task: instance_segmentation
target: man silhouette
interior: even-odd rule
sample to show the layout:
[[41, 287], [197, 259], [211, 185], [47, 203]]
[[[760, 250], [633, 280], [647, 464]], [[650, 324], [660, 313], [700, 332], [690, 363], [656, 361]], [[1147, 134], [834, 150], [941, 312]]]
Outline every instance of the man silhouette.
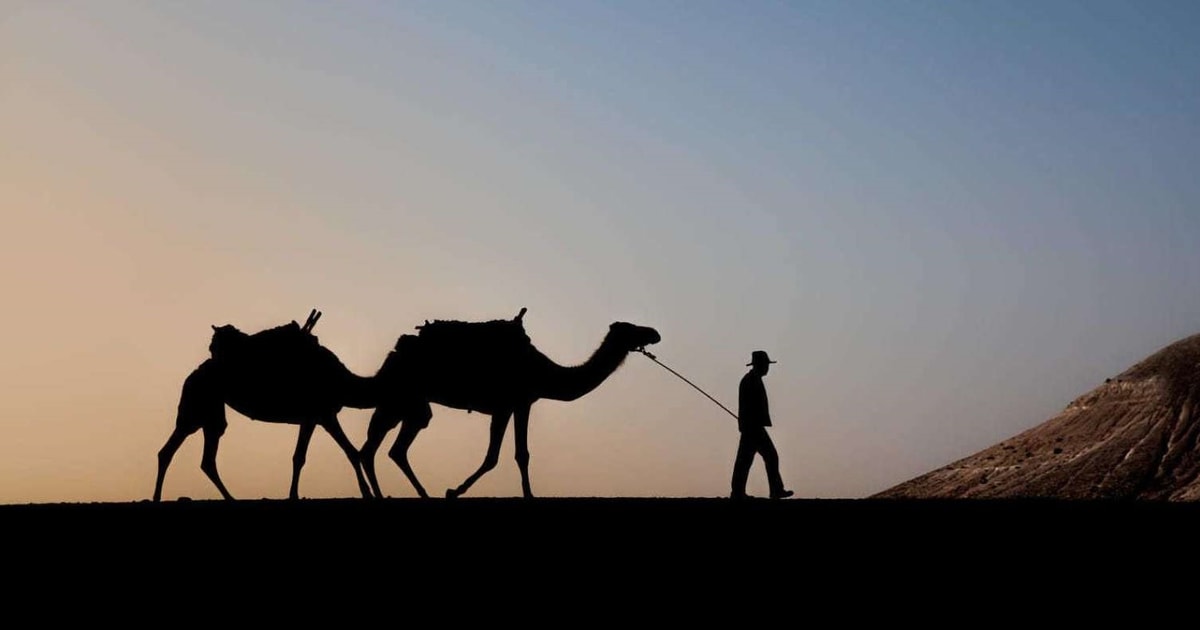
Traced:
[[792, 496], [793, 492], [784, 488], [779, 469], [778, 453], [765, 427], [771, 426], [766, 391], [761, 378], [768, 373], [770, 364], [776, 363], [762, 350], [752, 351], [751, 370], [740, 380], [739, 391], [738, 425], [740, 436], [733, 472], [731, 488], [731, 499], [746, 498], [746, 485], [750, 468], [755, 454], [761, 455], [766, 468], [771, 499], [780, 499]]

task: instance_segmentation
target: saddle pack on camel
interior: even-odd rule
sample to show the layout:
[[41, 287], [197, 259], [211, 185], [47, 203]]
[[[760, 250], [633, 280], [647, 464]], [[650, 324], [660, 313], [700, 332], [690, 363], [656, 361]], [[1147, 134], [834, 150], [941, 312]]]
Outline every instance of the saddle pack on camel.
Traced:
[[514, 319], [476, 322], [449, 320], [428, 321], [417, 327], [417, 335], [402, 335], [396, 343], [393, 353], [399, 360], [385, 364], [385, 370], [394, 364], [403, 376], [399, 378], [419, 388], [424, 382], [457, 378], [496, 383], [499, 388], [522, 358], [537, 352], [525, 331], [522, 319], [527, 309], [523, 308]]
[[252, 334], [248, 334], [231, 325], [214, 327], [210, 350], [213, 360], [229, 364], [235, 364], [244, 369], [256, 369], [287, 372], [308, 371], [331, 362], [341, 364], [331, 352], [324, 348], [311, 331], [322, 314], [314, 308], [303, 326], [294, 321], [284, 325], [268, 329]]
[[466, 361], [488, 361], [490, 356], [502, 361], [511, 361], [511, 357], [532, 348], [532, 344], [523, 327], [523, 319], [526, 309], [522, 308], [519, 314], [511, 320], [493, 320], [481, 322], [472, 322], [452, 320], [436, 320], [417, 327], [422, 352]]

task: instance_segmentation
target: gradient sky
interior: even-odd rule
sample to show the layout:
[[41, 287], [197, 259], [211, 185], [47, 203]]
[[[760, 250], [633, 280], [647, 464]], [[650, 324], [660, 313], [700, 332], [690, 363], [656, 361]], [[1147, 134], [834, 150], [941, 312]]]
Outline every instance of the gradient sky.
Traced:
[[[0, 2], [0, 348], [0, 503], [139, 500], [152, 496], [157, 451], [172, 429], [182, 379], [206, 357], [211, 323], [257, 331], [323, 310], [316, 333], [354, 372], [373, 374], [396, 339], [426, 319], [506, 319], [527, 306], [526, 329], [541, 351], [566, 365], [583, 361], [615, 320], [655, 326], [664, 336], [656, 355], [731, 407], [751, 350], [765, 349], [779, 362], [766, 378], [785, 481], [800, 497], [861, 498], [981, 449], [1054, 416], [1071, 400], [1164, 345], [1200, 330], [1200, 4], [1185, 1], [849, 2], [301, 2], [59, 2], [4, 0]], [[735, 421], [676, 377], [636, 354], [598, 390], [573, 403], [542, 401], [533, 408], [530, 432], [533, 491], [544, 496], [726, 496], [737, 437]], [[296, 428], [250, 421], [231, 411], [218, 463], [235, 497], [286, 497]], [[435, 406], [435, 418], [411, 449], [412, 465], [432, 494], [457, 484], [481, 462], [487, 442], [487, 417]], [[331, 438], [317, 431], [300, 485], [304, 497], [357, 497], [353, 473]], [[165, 496], [218, 497], [199, 469], [201, 437], [182, 447], [166, 479]], [[499, 464], [468, 496], [519, 496], [510, 431]], [[381, 484], [390, 496], [416, 496], [396, 467], [380, 457]], [[369, 412], [349, 410], [340, 415], [351, 440], [361, 445]], [[750, 492], [766, 493], [761, 463], [755, 463]]]

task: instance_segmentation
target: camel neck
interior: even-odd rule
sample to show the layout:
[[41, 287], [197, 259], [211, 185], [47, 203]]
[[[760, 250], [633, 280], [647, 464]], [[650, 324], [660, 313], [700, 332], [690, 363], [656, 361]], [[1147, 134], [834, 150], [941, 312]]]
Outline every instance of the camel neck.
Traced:
[[580, 365], [567, 367], [548, 361], [547, 372], [537, 392], [539, 398], [566, 401], [573, 401], [591, 392], [609, 377], [623, 362], [629, 353], [618, 347], [607, 338], [589, 359]]

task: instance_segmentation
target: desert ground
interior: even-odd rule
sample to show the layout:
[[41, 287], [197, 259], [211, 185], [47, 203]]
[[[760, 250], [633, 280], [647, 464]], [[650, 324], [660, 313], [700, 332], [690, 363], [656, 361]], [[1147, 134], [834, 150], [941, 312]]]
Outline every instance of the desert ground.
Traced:
[[734, 583], [748, 581], [771, 582], [770, 575], [878, 581], [969, 575], [1003, 577], [1140, 567], [1187, 558], [1200, 527], [1200, 503], [1147, 501], [807, 499], [734, 501], [714, 498], [465, 498], [457, 499], [321, 499], [0, 505], [0, 521], [9, 543], [5, 561], [10, 571], [59, 573], [69, 569], [116, 567], [146, 575], [186, 575], [211, 568], [224, 576], [244, 571], [311, 573], [321, 567], [345, 575], [381, 571], [426, 576], [437, 582], [468, 582], [477, 574], [492, 580], [530, 573], [569, 581], [616, 573], [624, 580], [680, 579]]

